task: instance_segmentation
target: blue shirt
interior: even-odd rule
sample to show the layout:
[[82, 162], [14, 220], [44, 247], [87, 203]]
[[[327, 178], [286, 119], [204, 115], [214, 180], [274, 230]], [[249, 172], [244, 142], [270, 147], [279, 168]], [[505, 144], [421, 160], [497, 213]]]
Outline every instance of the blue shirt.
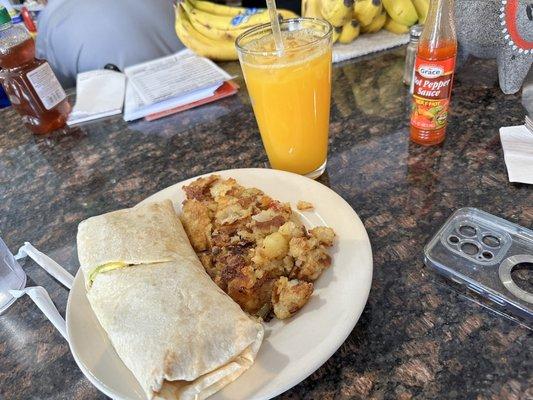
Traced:
[[38, 20], [38, 33], [36, 41], [38, 57], [47, 59], [58, 78], [65, 87], [75, 86], [77, 73], [102, 68], [108, 63], [114, 64], [122, 70], [128, 66], [174, 53], [184, 47], [176, 36], [174, 25], [175, 15], [172, 0], [49, 0], [48, 4], [40, 14]]

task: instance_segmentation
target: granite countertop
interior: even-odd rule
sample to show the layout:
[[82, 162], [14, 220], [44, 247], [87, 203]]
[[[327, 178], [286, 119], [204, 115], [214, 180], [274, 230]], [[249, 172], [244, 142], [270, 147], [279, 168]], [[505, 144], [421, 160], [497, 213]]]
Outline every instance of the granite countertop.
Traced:
[[[368, 304], [353, 332], [332, 358], [307, 379], [278, 398], [283, 399], [437, 399], [516, 400], [533, 399], [533, 332], [471, 301], [447, 285], [421, 262], [423, 247], [454, 210], [466, 206], [477, 207], [530, 228], [533, 220], [533, 187], [508, 182], [498, 131], [498, 127], [522, 124], [524, 114], [519, 95], [504, 96], [497, 85], [497, 69], [493, 61], [472, 60], [457, 74], [447, 139], [442, 146], [426, 148], [411, 144], [408, 139], [408, 95], [401, 81], [403, 65], [403, 48], [337, 65], [334, 70], [329, 162], [327, 172], [320, 180], [346, 199], [360, 216], [368, 232], [374, 253], [374, 276]], [[31, 135], [21, 124], [19, 117], [10, 109], [0, 111], [0, 234], [13, 252], [27, 240], [75, 273], [77, 266], [74, 251], [77, 223], [90, 216], [133, 205], [153, 193], [186, 178], [220, 169], [265, 166], [267, 162], [244, 84], [237, 96], [157, 121], [126, 124], [120, 116], [62, 131], [45, 138]], [[27, 296], [22, 298], [0, 316], [0, 399], [105, 399], [78, 370], [67, 344]], [[44, 285], [62, 314], [65, 309], [68, 291], [32, 263], [24, 263], [30, 285]], [[238, 64], [226, 64], [230, 71], [239, 73]]]

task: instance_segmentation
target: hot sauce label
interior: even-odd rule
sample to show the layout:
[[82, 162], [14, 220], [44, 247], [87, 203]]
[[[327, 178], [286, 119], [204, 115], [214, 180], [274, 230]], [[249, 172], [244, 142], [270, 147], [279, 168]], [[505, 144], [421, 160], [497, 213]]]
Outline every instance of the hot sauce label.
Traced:
[[445, 127], [447, 118], [455, 65], [455, 57], [436, 61], [432, 61], [417, 57], [415, 62], [413, 100], [412, 104], [411, 125], [422, 130], [435, 130]]

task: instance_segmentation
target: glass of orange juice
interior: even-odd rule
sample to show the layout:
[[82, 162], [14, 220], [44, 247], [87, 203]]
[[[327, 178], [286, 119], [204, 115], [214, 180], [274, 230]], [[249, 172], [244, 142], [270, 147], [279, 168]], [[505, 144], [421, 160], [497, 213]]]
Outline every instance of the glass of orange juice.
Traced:
[[281, 21], [280, 25], [284, 46], [283, 52], [277, 52], [270, 24], [261, 25], [245, 32], [237, 38], [236, 44], [243, 73], [263, 142], [272, 168], [284, 170], [316, 178], [324, 172], [327, 160], [331, 88], [332, 40], [332, 27], [327, 21], [310, 18], [299, 18]]

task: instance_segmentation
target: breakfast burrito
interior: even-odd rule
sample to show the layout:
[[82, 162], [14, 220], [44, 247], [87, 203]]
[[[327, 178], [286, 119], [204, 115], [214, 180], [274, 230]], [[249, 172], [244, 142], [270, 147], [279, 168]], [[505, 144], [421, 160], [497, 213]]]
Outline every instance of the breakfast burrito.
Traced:
[[206, 398], [234, 380], [252, 365], [263, 338], [263, 326], [243, 312], [240, 307], [215, 284], [205, 272], [192, 247], [170, 201], [151, 203], [90, 218], [80, 223], [77, 236], [78, 254], [87, 289], [87, 296], [94, 312], [124, 364], [133, 372], [149, 399], [201, 400]]

